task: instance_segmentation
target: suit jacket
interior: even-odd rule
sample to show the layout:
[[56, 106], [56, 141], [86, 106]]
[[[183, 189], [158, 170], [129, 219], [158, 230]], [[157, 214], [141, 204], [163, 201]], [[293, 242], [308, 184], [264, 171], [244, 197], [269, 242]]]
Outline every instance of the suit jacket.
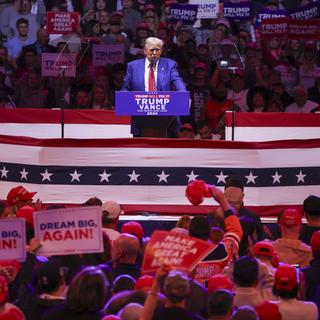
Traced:
[[[160, 58], [158, 63], [157, 82], [157, 91], [172, 91], [174, 86], [177, 91], [186, 91], [186, 88], [177, 70], [176, 62], [170, 59], [164, 58]], [[145, 65], [146, 59], [140, 59], [132, 61], [128, 64], [126, 78], [125, 76], [124, 84], [121, 90], [128, 91], [145, 91], [145, 83], [144, 79]]]

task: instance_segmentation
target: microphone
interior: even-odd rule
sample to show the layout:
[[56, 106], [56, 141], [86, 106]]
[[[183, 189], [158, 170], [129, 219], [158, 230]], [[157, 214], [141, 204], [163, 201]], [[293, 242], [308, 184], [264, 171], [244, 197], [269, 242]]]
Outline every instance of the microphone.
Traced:
[[155, 67], [157, 62], [157, 58], [153, 57], [149, 59], [150, 63], [150, 65], [153, 69]]

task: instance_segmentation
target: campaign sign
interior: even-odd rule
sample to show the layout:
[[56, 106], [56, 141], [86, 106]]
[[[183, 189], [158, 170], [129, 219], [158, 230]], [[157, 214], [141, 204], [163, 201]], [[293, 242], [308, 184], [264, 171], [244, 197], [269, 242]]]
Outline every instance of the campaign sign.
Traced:
[[204, 19], [217, 18], [217, 14], [219, 13], [219, 1], [217, 0], [189, 0], [189, 4], [196, 5], [198, 5], [197, 18], [198, 19]]
[[80, 17], [78, 12], [47, 12], [46, 21], [46, 29], [49, 34], [63, 34], [74, 33], [78, 32], [80, 25]]
[[41, 255], [47, 256], [58, 255], [81, 254], [103, 252], [103, 243], [101, 221], [101, 208], [97, 206], [91, 206], [89, 207], [83, 207], [60, 209], [44, 211], [38, 211], [34, 213], [34, 221], [35, 235], [40, 241], [42, 245], [38, 252]]
[[225, 18], [237, 21], [250, 20], [252, 17], [252, 2], [243, 2], [239, 3], [225, 2], [224, 5], [224, 18]]
[[0, 260], [13, 260], [24, 261], [26, 258], [26, 237], [25, 232], [26, 224], [26, 220], [22, 218], [16, 218], [12, 219], [1, 219], [0, 228]]
[[189, 25], [187, 24], [193, 25], [197, 18], [198, 5], [182, 4], [172, 4], [170, 7], [170, 12], [168, 16], [168, 20], [171, 22], [175, 22], [182, 21], [183, 23]]
[[113, 65], [117, 63], [124, 63], [124, 45], [122, 44], [112, 44], [100, 45], [94, 44], [92, 50], [92, 59], [93, 65], [100, 66], [105, 66], [108, 64]]
[[320, 1], [314, 1], [302, 7], [295, 9], [290, 10], [290, 17], [294, 19], [302, 19], [306, 20], [311, 19], [320, 18]]
[[263, 9], [258, 12], [256, 22], [256, 27], [259, 27], [262, 21], [265, 19], [275, 18], [286, 17], [288, 16], [288, 12], [284, 9], [275, 10], [273, 9]]
[[319, 40], [320, 34], [320, 28], [319, 19], [301, 20], [290, 19], [289, 21], [288, 28], [288, 39], [303, 40], [315, 40], [315, 41]]
[[161, 265], [165, 264], [170, 266], [175, 269], [179, 269], [187, 272], [190, 271], [204, 258], [214, 249], [215, 245], [206, 241], [172, 232], [166, 231], [154, 231], [145, 251], [142, 269], [142, 273], [146, 273], [155, 272]]
[[123, 115], [142, 116], [170, 116], [189, 115], [189, 104], [190, 92], [177, 91], [167, 92], [163, 91], [155, 92], [149, 92], [117, 91], [115, 97], [116, 111], [116, 115], [123, 116]]
[[59, 76], [70, 77], [76, 77], [76, 54], [72, 53], [64, 54], [66, 53], [41, 53], [41, 76], [46, 77], [55, 77]]
[[288, 18], [282, 17], [284, 18], [278, 18], [264, 19], [261, 24], [260, 29], [260, 33], [261, 39], [286, 39], [287, 35], [288, 25]]

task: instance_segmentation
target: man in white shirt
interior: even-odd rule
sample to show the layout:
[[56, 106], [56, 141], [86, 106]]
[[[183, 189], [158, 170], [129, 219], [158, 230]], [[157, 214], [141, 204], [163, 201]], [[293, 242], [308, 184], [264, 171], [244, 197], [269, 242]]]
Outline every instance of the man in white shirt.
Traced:
[[296, 86], [293, 90], [293, 97], [295, 102], [291, 104], [286, 108], [285, 112], [298, 113], [308, 113], [314, 111], [314, 109], [318, 108], [319, 106], [317, 103], [310, 100], [308, 100], [308, 91], [302, 86]]

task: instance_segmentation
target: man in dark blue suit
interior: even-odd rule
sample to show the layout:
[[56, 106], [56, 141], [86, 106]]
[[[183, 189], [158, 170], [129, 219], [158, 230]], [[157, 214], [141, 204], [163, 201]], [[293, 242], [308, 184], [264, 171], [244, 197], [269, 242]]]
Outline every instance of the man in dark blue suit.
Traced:
[[[154, 37], [150, 37], [146, 39], [144, 51], [146, 58], [133, 61], [128, 64], [126, 76], [124, 80], [124, 84], [121, 90], [126, 91], [170, 91], [174, 90], [179, 91], [186, 91], [185, 85], [178, 73], [176, 62], [170, 59], [160, 57], [161, 56], [163, 45], [163, 41]], [[141, 136], [141, 131], [139, 127], [141, 122], [137, 117], [133, 117], [131, 130], [134, 136]], [[171, 133], [166, 135], [170, 137], [177, 128], [177, 122], [173, 119], [175, 123], [170, 125], [170, 129]], [[144, 121], [148, 121], [147, 117]]]

